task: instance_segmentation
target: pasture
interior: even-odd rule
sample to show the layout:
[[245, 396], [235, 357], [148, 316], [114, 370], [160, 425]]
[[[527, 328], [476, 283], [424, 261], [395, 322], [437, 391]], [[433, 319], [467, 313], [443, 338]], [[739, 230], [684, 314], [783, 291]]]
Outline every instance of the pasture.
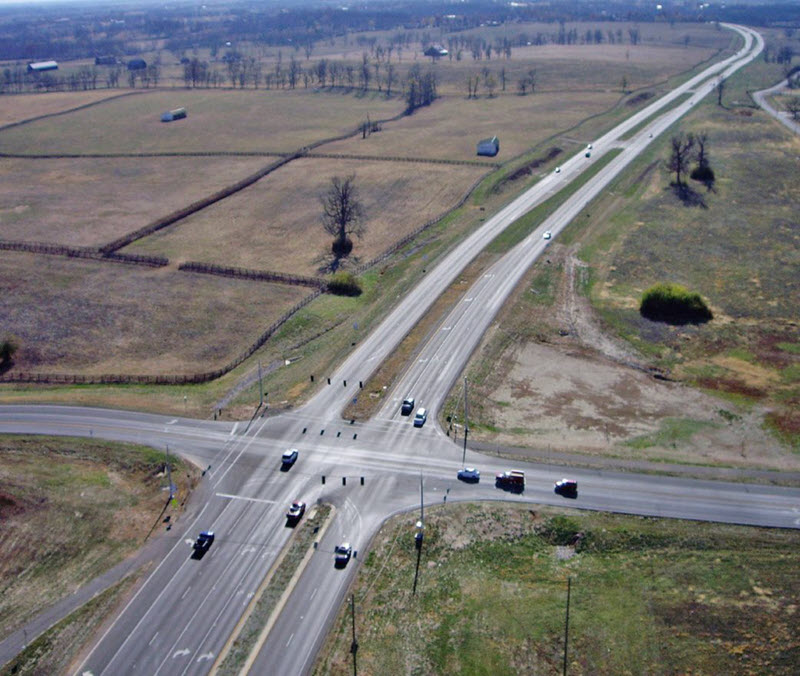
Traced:
[[4, 317], [3, 329], [12, 331], [21, 346], [14, 359], [19, 371], [98, 374], [160, 374], [205, 372], [221, 367], [256, 340], [263, 330], [310, 292], [305, 288], [185, 273], [171, 268], [150, 268], [4, 251], [0, 259], [0, 316]]
[[[36, 121], [0, 131], [0, 152], [30, 155], [86, 154], [99, 153], [124, 154], [157, 153], [289, 153], [313, 142], [352, 132], [369, 117], [374, 120], [396, 116], [404, 109], [402, 101], [371, 93], [359, 97], [351, 93], [304, 90], [286, 91], [239, 90], [158, 90], [152, 89], [135, 96], [111, 99], [101, 104], [60, 116]], [[184, 106], [188, 112], [187, 118], [169, 123], [160, 122], [162, 112]]]
[[9, 158], [0, 161], [0, 239], [35, 241], [74, 246], [96, 247], [101, 246], [220, 189], [224, 185], [244, 178], [271, 162], [273, 158], [233, 157], [217, 156], [202, 159], [174, 157], [146, 158], [81, 158], [36, 160]]
[[488, 169], [484, 167], [441, 165], [405, 162], [338, 160], [307, 158], [291, 162], [247, 189], [126, 248], [126, 252], [164, 255], [176, 260], [182, 259], [307, 275], [317, 275], [323, 262], [319, 259], [330, 252], [331, 237], [323, 230], [320, 217], [321, 209], [319, 199], [330, 183], [330, 177], [356, 173], [356, 182], [366, 215], [367, 233], [362, 239], [356, 239], [353, 255], [364, 261], [368, 261], [431, 218], [441, 215], [456, 203]]

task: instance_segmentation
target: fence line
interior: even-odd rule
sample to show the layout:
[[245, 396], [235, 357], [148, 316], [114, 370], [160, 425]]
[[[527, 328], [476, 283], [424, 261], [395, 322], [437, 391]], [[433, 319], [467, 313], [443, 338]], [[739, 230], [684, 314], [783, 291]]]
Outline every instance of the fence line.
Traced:
[[0, 250], [19, 251], [41, 254], [63, 256], [73, 258], [81, 258], [101, 261], [108, 260], [122, 263], [137, 264], [152, 267], [161, 267], [168, 264], [168, 259], [162, 256], [134, 254], [110, 253], [106, 254], [98, 248], [86, 247], [77, 247], [39, 242], [21, 241], [16, 241], [0, 239]]
[[210, 263], [188, 261], [178, 265], [178, 270], [229, 277], [273, 282], [320, 289], [324, 291], [327, 287], [327, 282], [320, 278], [286, 274], [277, 272], [229, 266], [223, 266]]

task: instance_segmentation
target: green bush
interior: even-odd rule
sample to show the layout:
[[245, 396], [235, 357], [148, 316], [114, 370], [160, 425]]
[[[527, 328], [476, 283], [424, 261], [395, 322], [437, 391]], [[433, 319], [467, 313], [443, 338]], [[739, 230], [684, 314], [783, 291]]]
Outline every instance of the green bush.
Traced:
[[702, 323], [711, 320], [714, 316], [699, 294], [691, 292], [681, 285], [669, 283], [659, 283], [649, 288], [643, 295], [640, 307], [641, 315], [651, 320], [674, 324]]
[[337, 272], [328, 280], [328, 290], [331, 294], [346, 296], [359, 296], [362, 292], [362, 288], [360, 282], [356, 276], [349, 272]]

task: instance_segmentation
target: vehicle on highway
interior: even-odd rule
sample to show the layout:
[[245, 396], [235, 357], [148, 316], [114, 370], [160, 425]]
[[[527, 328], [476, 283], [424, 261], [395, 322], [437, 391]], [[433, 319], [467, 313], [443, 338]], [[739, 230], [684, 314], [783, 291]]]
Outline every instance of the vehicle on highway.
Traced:
[[215, 535], [213, 531], [201, 531], [193, 545], [193, 558], [202, 558], [209, 549], [213, 543], [215, 538]]
[[587, 150], [592, 150], [593, 148], [593, 144], [591, 143], [590, 142], [587, 146]]
[[349, 561], [352, 554], [352, 548], [349, 542], [344, 542], [344, 543], [337, 545], [334, 550], [334, 562], [337, 567], [345, 567]]
[[588, 151], [585, 154], [586, 159], [591, 157], [591, 153], [592, 152]]
[[403, 402], [401, 408], [401, 414], [405, 416], [409, 415], [413, 412], [415, 404], [415, 398], [408, 396]]
[[294, 501], [289, 508], [286, 514], [286, 518], [290, 521], [295, 522], [299, 521], [304, 514], [306, 509], [306, 504], [301, 501]]
[[561, 171], [561, 167], [559, 166], [560, 167], [556, 167], [555, 172], [556, 173], [560, 173]]
[[564, 478], [554, 483], [554, 492], [565, 497], [577, 498], [578, 486], [578, 481]]
[[517, 470], [509, 470], [509, 471], [498, 473], [496, 476], [496, 486], [507, 490], [521, 492], [525, 487], [525, 477], [524, 472]]
[[551, 239], [552, 235], [551, 231], [547, 230], [549, 231], [545, 231], [543, 235], [543, 239], [547, 240]]
[[299, 454], [298, 449], [288, 449], [283, 453], [282, 458], [282, 468], [287, 469], [291, 467], [297, 461]]
[[477, 483], [480, 479], [480, 471], [474, 468], [465, 467], [459, 471], [457, 476], [459, 480], [466, 482], [472, 482]]
[[422, 427], [425, 423], [427, 419], [427, 410], [424, 408], [419, 408], [417, 411], [413, 421], [414, 427]]

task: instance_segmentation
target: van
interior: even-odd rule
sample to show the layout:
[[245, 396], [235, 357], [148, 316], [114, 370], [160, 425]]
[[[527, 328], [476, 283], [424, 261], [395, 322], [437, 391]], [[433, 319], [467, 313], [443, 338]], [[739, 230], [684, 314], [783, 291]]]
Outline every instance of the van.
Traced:
[[422, 427], [425, 423], [427, 419], [427, 410], [424, 408], [419, 408], [416, 413], [414, 420], [414, 427]]

